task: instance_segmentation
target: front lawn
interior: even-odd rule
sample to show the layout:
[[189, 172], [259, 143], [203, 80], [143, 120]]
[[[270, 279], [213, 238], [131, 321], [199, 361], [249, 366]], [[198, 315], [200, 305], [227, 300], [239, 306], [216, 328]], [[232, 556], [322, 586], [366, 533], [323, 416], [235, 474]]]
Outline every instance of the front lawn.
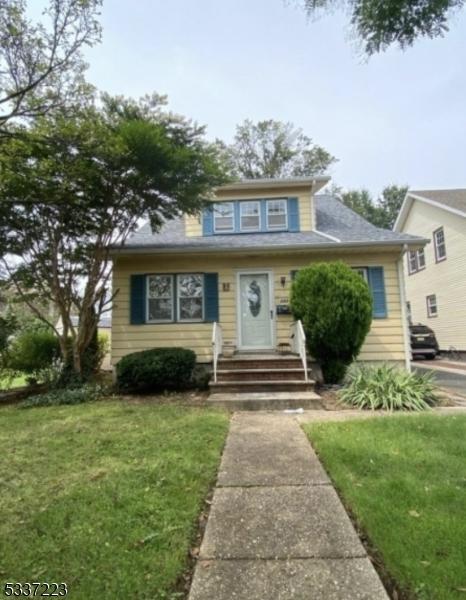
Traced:
[[227, 415], [213, 410], [144, 404], [135, 405], [113, 401], [73, 406], [30, 409], [6, 408], [1, 409], [0, 453], [0, 590], [6, 582], [67, 582], [71, 598], [129, 598], [166, 600], [180, 597], [174, 593], [176, 580], [186, 567], [188, 551], [196, 530], [196, 520], [209, 487], [214, 481], [228, 425]]
[[360, 421], [308, 424], [305, 429], [343, 499], [373, 544], [381, 553], [386, 568], [409, 598], [440, 600], [466, 598], [466, 416], [406, 415]]

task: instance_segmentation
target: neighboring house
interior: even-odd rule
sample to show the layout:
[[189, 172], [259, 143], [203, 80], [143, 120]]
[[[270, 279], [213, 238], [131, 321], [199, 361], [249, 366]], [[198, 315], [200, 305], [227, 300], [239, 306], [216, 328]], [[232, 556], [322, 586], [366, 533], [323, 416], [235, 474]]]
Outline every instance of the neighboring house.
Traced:
[[[99, 336], [104, 336], [107, 338], [109, 346], [109, 350], [104, 357], [101, 367], [104, 370], [110, 370], [111, 368], [110, 346], [111, 340], [112, 327], [111, 316], [107, 315], [101, 317], [98, 323], [98, 327], [97, 331]], [[73, 327], [77, 328], [79, 324], [79, 317], [76, 315], [71, 315], [71, 322]], [[56, 328], [59, 333], [63, 333], [63, 326], [61, 316], [56, 323]]]
[[292, 279], [297, 270], [315, 262], [341, 260], [355, 269], [368, 281], [374, 300], [373, 322], [359, 358], [365, 361], [389, 361], [409, 365], [409, 343], [404, 312], [402, 259], [404, 248], [416, 250], [423, 247], [426, 240], [374, 227], [330, 195], [314, 195], [330, 180], [327, 176], [281, 180], [250, 180], [224, 186], [216, 190], [216, 203], [199, 216], [188, 216], [168, 222], [159, 233], [153, 233], [148, 223], [135, 233], [122, 248], [113, 250], [113, 291], [119, 290], [114, 302], [112, 316], [112, 365], [128, 353], [155, 347], [182, 346], [194, 349], [199, 362], [211, 363], [213, 323], [220, 323], [224, 343], [234, 344], [239, 351], [271, 351], [290, 343], [291, 315], [289, 309], [289, 298]]
[[453, 189], [449, 190], [431, 190], [409, 191], [405, 199], [394, 227], [395, 232], [404, 232], [428, 238], [431, 243], [423, 249], [411, 250], [405, 260], [407, 298], [413, 323], [426, 323], [434, 330], [441, 350], [447, 350], [451, 347], [461, 351], [466, 351], [466, 189]]

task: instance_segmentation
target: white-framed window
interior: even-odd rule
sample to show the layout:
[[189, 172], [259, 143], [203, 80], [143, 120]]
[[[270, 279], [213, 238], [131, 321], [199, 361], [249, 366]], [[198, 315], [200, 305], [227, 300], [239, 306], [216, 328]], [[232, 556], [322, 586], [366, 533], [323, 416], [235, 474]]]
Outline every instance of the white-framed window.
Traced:
[[408, 266], [408, 270], [409, 274], [413, 274], [419, 271], [424, 269], [426, 265], [424, 249], [420, 249], [416, 251], [409, 251], [407, 256]]
[[173, 299], [173, 283], [174, 279], [173, 275], [163, 274], [158, 275], [149, 275], [147, 278], [147, 321], [152, 322], [169, 322], [174, 320]]
[[256, 231], [260, 230], [260, 201], [247, 201], [245, 202], [240, 202], [240, 227], [241, 231]]
[[417, 252], [417, 256], [418, 270], [421, 270], [425, 268], [425, 256], [424, 249], [419, 249]]
[[445, 236], [444, 231], [442, 227], [433, 232], [434, 247], [435, 251], [436, 263], [446, 259], [447, 255], [446, 254], [446, 249]]
[[202, 274], [178, 274], [176, 287], [177, 293], [177, 321], [202, 321], [204, 316], [204, 301], [204, 279]]
[[219, 233], [224, 233], [233, 232], [235, 228], [234, 221], [234, 202], [220, 202], [214, 204], [213, 210], [214, 220], [214, 232]]
[[276, 199], [272, 200], [267, 200], [267, 229], [272, 230], [280, 230], [287, 229], [287, 221], [288, 217], [287, 212], [287, 204], [288, 204], [286, 199]]
[[438, 308], [436, 296], [437, 295], [433, 294], [426, 297], [427, 312], [427, 316], [430, 317], [436, 317], [438, 314]]
[[356, 271], [366, 282], [367, 284], [368, 282], [368, 271], [367, 267], [352, 267], [352, 270]]

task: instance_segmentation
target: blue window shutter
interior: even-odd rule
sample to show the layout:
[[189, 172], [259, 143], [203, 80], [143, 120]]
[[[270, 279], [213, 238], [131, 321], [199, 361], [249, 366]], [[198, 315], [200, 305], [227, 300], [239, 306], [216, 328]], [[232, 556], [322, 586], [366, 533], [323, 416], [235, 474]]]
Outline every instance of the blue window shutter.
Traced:
[[131, 275], [130, 282], [130, 324], [135, 325], [145, 323], [146, 303], [146, 275]]
[[292, 232], [296, 232], [300, 231], [299, 211], [298, 198], [296, 197], [289, 197], [288, 200], [288, 230]]
[[219, 308], [218, 285], [218, 273], [208, 273], [204, 275], [204, 320], [209, 322], [219, 321]]
[[267, 218], [267, 201], [265, 200], [260, 200], [260, 209], [261, 231], [265, 233], [268, 229]]
[[368, 274], [369, 286], [372, 294], [373, 302], [373, 318], [387, 318], [387, 313], [386, 298], [384, 276], [384, 271], [383, 267], [368, 267]]
[[233, 202], [234, 214], [234, 232], [239, 234], [240, 230], [240, 204], [238, 201], [234, 201], [236, 202]]
[[204, 208], [202, 218], [203, 232], [203, 236], [209, 236], [213, 235], [214, 231], [214, 226], [213, 207], [209, 206]]

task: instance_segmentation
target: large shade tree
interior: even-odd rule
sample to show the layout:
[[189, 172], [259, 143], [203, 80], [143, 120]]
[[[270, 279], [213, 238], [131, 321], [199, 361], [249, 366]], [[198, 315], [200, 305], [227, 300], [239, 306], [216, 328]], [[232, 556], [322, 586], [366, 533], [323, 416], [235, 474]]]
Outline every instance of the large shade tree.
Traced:
[[[0, 167], [2, 174], [0, 182], [0, 237], [3, 248], [3, 265], [20, 298], [27, 303], [37, 317], [54, 329], [59, 339], [64, 361], [72, 361], [77, 374], [82, 373], [82, 357], [91, 340], [100, 317], [110, 306], [113, 297], [109, 292], [110, 264], [110, 247], [122, 244], [145, 216], [149, 218], [154, 229], [183, 212], [194, 213], [202, 207], [212, 188], [225, 180], [223, 164], [218, 159], [216, 147], [205, 141], [203, 128], [184, 118], [165, 111], [165, 98], [154, 96], [138, 102], [105, 96], [102, 109], [88, 108], [73, 118], [56, 114], [52, 117], [39, 119], [26, 136], [14, 137], [2, 145], [0, 151]], [[64, 329], [59, 330], [41, 305], [53, 304], [60, 317]], [[71, 315], [79, 315], [79, 328], [72, 323]], [[72, 339], [71, 350], [67, 338]]]
[[97, 19], [102, 0], [49, 0], [41, 21], [33, 22], [28, 15], [26, 0], [0, 0], [0, 138], [19, 131], [8, 127], [14, 122], [25, 121], [47, 113], [57, 108], [74, 107], [90, 94], [90, 86], [85, 83], [83, 75], [86, 67], [81, 51], [86, 46], [92, 45], [100, 39], [100, 26]]
[[384, 188], [380, 196], [375, 201], [367, 189], [343, 191], [339, 190], [336, 192], [344, 204], [359, 214], [375, 226], [390, 230], [393, 227], [402, 204], [408, 190], [408, 186], [400, 186], [392, 184]]
[[292, 123], [273, 120], [266, 120], [255, 122], [247, 120], [237, 126], [233, 144], [224, 148], [232, 172], [236, 177], [248, 179], [317, 175], [325, 173], [336, 160], [328, 151], [312, 142], [311, 138], [305, 135], [301, 129], [295, 127]]
[[455, 11], [461, 9], [466, 0], [309, 0], [304, 0], [304, 6], [309, 15], [314, 15], [322, 10], [345, 7], [349, 10], [351, 23], [357, 36], [363, 44], [365, 52], [369, 55], [383, 51], [394, 44], [404, 48], [411, 46], [417, 38], [424, 37], [433, 38], [444, 35], [448, 30], [448, 21]]

